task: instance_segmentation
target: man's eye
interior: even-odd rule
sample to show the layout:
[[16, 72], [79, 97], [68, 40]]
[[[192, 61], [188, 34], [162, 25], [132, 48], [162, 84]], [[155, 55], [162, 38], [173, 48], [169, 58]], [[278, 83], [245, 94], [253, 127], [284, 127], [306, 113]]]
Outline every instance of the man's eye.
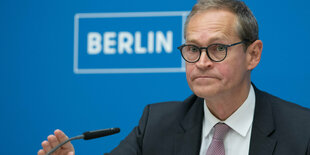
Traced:
[[216, 51], [224, 51], [226, 49], [225, 46], [221, 45], [218, 45], [216, 49], [218, 50]]
[[192, 46], [188, 48], [190, 49], [189, 50], [192, 52], [199, 52], [199, 49], [196, 47]]

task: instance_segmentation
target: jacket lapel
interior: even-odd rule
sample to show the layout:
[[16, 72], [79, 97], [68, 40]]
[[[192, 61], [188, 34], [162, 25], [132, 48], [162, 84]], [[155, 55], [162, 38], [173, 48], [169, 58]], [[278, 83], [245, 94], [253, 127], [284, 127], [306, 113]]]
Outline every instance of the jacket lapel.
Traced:
[[276, 140], [270, 137], [274, 132], [275, 131], [273, 114], [272, 108], [270, 104], [271, 101], [270, 101], [265, 98], [265, 94], [259, 90], [254, 86], [256, 97], [256, 102], [254, 116], [252, 131], [251, 137], [249, 154], [252, 155], [272, 155], [275, 147], [276, 147]]
[[191, 102], [193, 103], [188, 103], [184, 102], [183, 104], [191, 105], [183, 120], [182, 120], [177, 128], [177, 132], [175, 138], [175, 155], [198, 155], [200, 151], [201, 139], [202, 126], [203, 114], [203, 99], [199, 98], [198, 98], [194, 101]]

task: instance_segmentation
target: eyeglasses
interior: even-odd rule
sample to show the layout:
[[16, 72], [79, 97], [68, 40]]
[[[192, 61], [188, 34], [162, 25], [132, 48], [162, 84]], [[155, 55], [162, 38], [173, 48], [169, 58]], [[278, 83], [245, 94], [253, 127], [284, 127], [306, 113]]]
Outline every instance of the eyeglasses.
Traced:
[[184, 44], [177, 48], [181, 51], [181, 54], [184, 60], [190, 63], [194, 63], [198, 61], [199, 61], [200, 57], [201, 57], [202, 49], [206, 49], [206, 52], [208, 57], [211, 61], [218, 62], [222, 61], [226, 58], [227, 54], [227, 48], [230, 47], [240, 44], [245, 43], [245, 41], [241, 41], [233, 44], [228, 45], [222, 44], [216, 43], [218, 44], [212, 44], [206, 47], [199, 47], [195, 45], [185, 44]]

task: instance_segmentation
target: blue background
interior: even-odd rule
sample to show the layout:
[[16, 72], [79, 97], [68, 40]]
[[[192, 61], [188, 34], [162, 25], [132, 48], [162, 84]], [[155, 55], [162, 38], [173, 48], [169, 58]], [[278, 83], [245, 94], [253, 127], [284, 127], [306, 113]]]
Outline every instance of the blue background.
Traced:
[[[192, 93], [186, 84], [185, 73], [136, 74], [73, 74], [73, 61], [74, 17], [76, 13], [132, 12], [158, 11], [189, 11], [196, 1], [162, 0], [151, 1], [139, 0], [119, 0], [115, 1], [101, 0], [90, 0], [86, 1], [76, 0], [56, 0], [52, 1], [32, 0], [15, 1], [0, 0], [0, 118], [1, 126], [0, 131], [1, 143], [0, 154], [35, 154], [41, 148], [40, 143], [57, 128], [64, 130], [69, 136], [75, 136], [85, 131], [103, 128], [118, 127], [122, 130], [120, 134], [89, 141], [73, 141], [77, 154], [101, 154], [109, 151], [117, 145], [132, 129], [137, 124], [145, 104], [163, 101], [174, 100], [183, 100]], [[310, 73], [309, 67], [310, 17], [309, 0], [303, 0], [263, 0], [257, 1], [245, 0], [257, 18], [260, 28], [260, 38], [265, 43], [261, 62], [258, 67], [254, 70], [252, 78], [257, 87], [282, 98], [310, 108], [308, 93]]]

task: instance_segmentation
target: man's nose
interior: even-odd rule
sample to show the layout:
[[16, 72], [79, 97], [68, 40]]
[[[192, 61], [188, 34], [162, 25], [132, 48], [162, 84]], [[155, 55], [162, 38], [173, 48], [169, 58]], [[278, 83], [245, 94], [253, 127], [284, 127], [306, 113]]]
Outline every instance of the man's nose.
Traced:
[[212, 67], [214, 62], [208, 57], [206, 50], [202, 50], [199, 61], [197, 63], [196, 61], [196, 66], [199, 68], [203, 69]]

